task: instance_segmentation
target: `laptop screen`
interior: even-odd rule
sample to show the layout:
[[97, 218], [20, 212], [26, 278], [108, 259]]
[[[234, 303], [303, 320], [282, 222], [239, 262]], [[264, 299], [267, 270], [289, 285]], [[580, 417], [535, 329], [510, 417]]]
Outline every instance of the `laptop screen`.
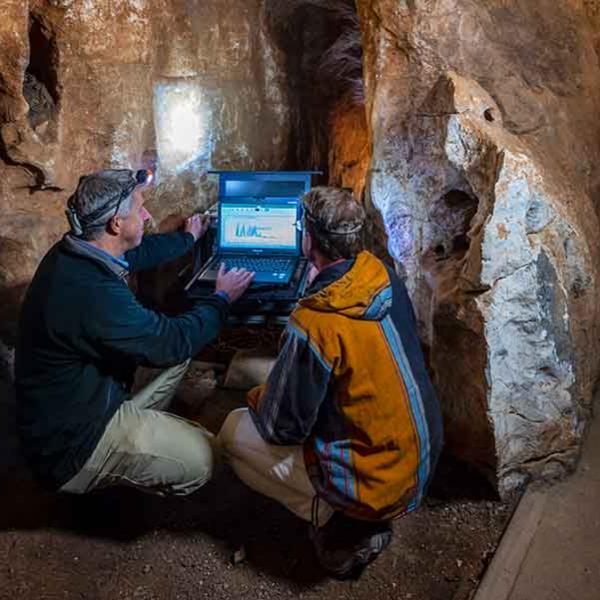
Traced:
[[297, 227], [299, 202], [297, 198], [257, 199], [246, 200], [237, 198], [233, 200], [222, 201], [220, 207], [219, 232], [219, 246], [222, 251], [258, 251], [291, 252], [295, 253], [299, 252], [299, 235]]

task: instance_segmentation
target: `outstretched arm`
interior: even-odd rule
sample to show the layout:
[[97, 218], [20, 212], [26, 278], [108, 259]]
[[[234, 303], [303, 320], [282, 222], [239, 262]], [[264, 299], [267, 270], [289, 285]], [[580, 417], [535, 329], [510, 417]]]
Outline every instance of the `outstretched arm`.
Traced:
[[145, 236], [139, 246], [125, 253], [125, 259], [129, 264], [130, 273], [151, 269], [156, 267], [163, 263], [174, 260], [184, 255], [192, 249], [196, 241], [207, 231], [209, 224], [209, 216], [196, 214], [186, 220], [183, 232], [179, 232], [168, 234], [157, 234]]
[[120, 282], [116, 282], [109, 288], [99, 288], [90, 303], [83, 326], [85, 334], [81, 342], [83, 347], [90, 355], [103, 357], [118, 361], [120, 357], [144, 366], [157, 367], [166, 367], [173, 366], [197, 354], [203, 347], [217, 336], [226, 319], [228, 312], [228, 303], [217, 295], [210, 296], [194, 306], [191, 310], [177, 317], [168, 317], [162, 314], [145, 308], [138, 302], [128, 288]]
[[132, 250], [128, 251], [125, 255], [125, 259], [129, 264], [129, 272], [134, 273], [140, 271], [148, 270], [156, 267], [163, 263], [174, 260], [188, 253], [193, 248], [195, 241], [194, 237], [190, 233], [180, 232], [168, 234], [155, 234], [144, 236], [141, 244]]

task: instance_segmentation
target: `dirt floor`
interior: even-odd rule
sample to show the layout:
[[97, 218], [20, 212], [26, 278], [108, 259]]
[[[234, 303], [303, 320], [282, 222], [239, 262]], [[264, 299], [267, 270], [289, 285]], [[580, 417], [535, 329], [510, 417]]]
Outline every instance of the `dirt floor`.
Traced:
[[[189, 498], [158, 498], [126, 489], [107, 490], [81, 498], [43, 492], [29, 478], [19, 458], [14, 439], [13, 406], [10, 388], [0, 389], [0, 598], [14, 600], [73, 598], [102, 599], [297, 598], [459, 600], [469, 598], [494, 551], [512, 509], [494, 500], [486, 483], [463, 467], [444, 458], [428, 498], [417, 512], [394, 523], [395, 538], [386, 552], [355, 582], [338, 582], [327, 577], [320, 569], [313, 556], [306, 525], [277, 504], [248, 490], [226, 466], [219, 466], [211, 483]], [[178, 396], [182, 413], [190, 410], [212, 430], [216, 430], [229, 410], [243, 404], [243, 393], [219, 389], [210, 397], [210, 376], [203, 379], [193, 369]], [[242, 545], [247, 559], [233, 566], [232, 555]]]

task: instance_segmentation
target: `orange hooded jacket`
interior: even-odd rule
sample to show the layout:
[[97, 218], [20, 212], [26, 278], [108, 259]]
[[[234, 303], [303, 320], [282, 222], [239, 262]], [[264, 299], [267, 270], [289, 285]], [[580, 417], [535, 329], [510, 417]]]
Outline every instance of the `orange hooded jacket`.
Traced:
[[317, 493], [335, 508], [353, 517], [368, 520], [386, 520], [409, 512], [418, 506], [434, 470], [442, 445], [442, 428], [439, 406], [426, 371], [416, 328], [414, 313], [404, 285], [390, 269], [368, 252], [362, 252], [356, 259], [343, 262], [322, 271], [292, 314], [282, 338], [281, 352], [266, 385], [250, 390], [248, 398], [255, 424], [266, 442], [284, 445], [303, 444], [306, 468]]

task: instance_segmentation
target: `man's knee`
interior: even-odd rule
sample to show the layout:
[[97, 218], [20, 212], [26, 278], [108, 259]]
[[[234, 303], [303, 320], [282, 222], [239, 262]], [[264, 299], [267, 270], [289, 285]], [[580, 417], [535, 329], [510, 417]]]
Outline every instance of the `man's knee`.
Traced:
[[242, 427], [250, 417], [248, 409], [243, 408], [234, 410], [228, 414], [217, 436], [218, 445], [220, 449], [226, 456], [232, 453], [240, 444], [240, 437], [243, 437], [243, 432], [240, 431]]
[[189, 358], [184, 361], [172, 367], [171, 368], [174, 373], [185, 373], [189, 367], [191, 363], [192, 360], [193, 359]]
[[204, 451], [193, 458], [187, 457], [183, 463], [183, 473], [171, 483], [171, 493], [177, 495], [186, 495], [195, 491], [204, 485], [212, 478], [213, 468], [213, 455], [211, 449]]
[[200, 428], [167, 415], [160, 415], [158, 420], [148, 419], [134, 432], [129, 432], [126, 450], [135, 466], [132, 470], [134, 482], [142, 487], [155, 488], [159, 492], [180, 495], [186, 495], [196, 490], [210, 480], [213, 470], [213, 451], [209, 440]]
[[170, 483], [170, 492], [179, 495], [186, 495], [195, 491], [208, 482], [212, 477], [214, 462], [213, 450], [209, 441], [199, 428], [189, 425], [189, 429], [180, 435], [178, 439], [168, 451], [172, 460], [177, 462], [180, 467], [179, 471], [173, 474]]

